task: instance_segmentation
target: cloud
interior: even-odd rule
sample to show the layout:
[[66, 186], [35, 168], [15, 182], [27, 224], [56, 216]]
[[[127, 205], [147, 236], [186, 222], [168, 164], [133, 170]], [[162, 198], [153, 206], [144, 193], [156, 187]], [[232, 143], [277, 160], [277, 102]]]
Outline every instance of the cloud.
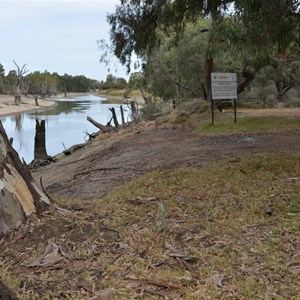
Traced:
[[[49, 1], [45, 0], [35, 1], [15, 0], [5, 1], [0, 0], [0, 34], [1, 38], [0, 57], [0, 62], [4, 65], [6, 72], [14, 68], [12, 61], [14, 58], [19, 64], [28, 63], [28, 68], [32, 71], [43, 71], [47, 69], [51, 72], [57, 72], [61, 74], [70, 72], [71, 75], [82, 74], [88, 77], [97, 79], [106, 77], [107, 72], [107, 68], [99, 63], [100, 54], [95, 40], [105, 39], [109, 40], [109, 26], [106, 21], [106, 16], [108, 12], [113, 12], [118, 1], [95, 0], [89, 1], [69, 0], [71, 1]], [[126, 77], [125, 71], [121, 71], [120, 76]]]

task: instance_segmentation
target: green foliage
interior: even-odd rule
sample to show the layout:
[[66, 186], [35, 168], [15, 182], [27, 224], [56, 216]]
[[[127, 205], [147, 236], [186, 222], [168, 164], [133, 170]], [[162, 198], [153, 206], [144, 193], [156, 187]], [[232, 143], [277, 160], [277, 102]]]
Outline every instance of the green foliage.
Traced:
[[127, 84], [127, 83], [126, 79], [114, 76], [115, 75], [109, 74], [108, 74], [105, 82], [102, 82], [100, 85], [100, 89], [104, 90], [115, 89], [122, 89], [126, 88]]
[[[22, 93], [27, 94], [39, 94], [44, 96], [48, 95], [52, 95], [61, 92], [86, 92], [92, 89], [99, 88], [99, 83], [97, 80], [89, 79], [82, 75], [78, 76], [72, 76], [67, 74], [61, 75], [57, 73], [51, 73], [45, 70], [43, 73], [36, 71], [25, 75], [27, 76], [22, 77], [21, 83]], [[8, 94], [13, 94], [16, 81], [17, 75], [15, 70], [11, 70], [6, 77], [0, 75], [0, 79], [2, 79], [2, 83], [4, 92]]]
[[140, 111], [141, 111], [141, 115], [143, 118], [144, 119], [149, 120], [153, 119], [155, 114], [162, 112], [163, 109], [165, 105], [165, 103], [159, 99], [155, 97], [149, 97], [148, 100], [147, 104], [142, 107]]
[[[146, 73], [147, 86], [153, 94], [168, 99], [188, 96], [193, 97], [205, 96], [210, 90], [210, 73], [213, 69], [215, 62], [215, 71], [238, 72], [238, 93], [242, 93], [255, 77], [258, 72], [270, 65], [274, 70], [270, 73], [276, 73], [273, 79], [278, 91], [276, 96], [279, 100], [283, 100], [288, 90], [296, 84], [295, 80], [298, 76], [298, 68], [285, 54], [291, 53], [297, 65], [299, 61], [299, 41], [300, 23], [299, 12], [300, 2], [291, 0], [285, 1], [278, 0], [256, 1], [241, 0], [231, 1], [212, 0], [208, 1], [184, 0], [166, 1], [162, 0], [150, 1], [123, 0], [114, 13], [108, 16], [108, 21], [111, 26], [111, 51], [130, 69], [132, 53], [136, 53], [146, 66]], [[192, 36], [190, 31], [191, 23], [197, 23], [203, 15], [209, 21], [206, 30], [198, 30], [196, 35]]]
[[149, 57], [145, 66], [145, 77], [147, 80], [147, 88], [154, 96], [158, 96], [166, 100], [172, 99], [204, 97], [202, 88], [205, 83], [203, 76], [204, 72], [204, 67], [205, 55], [208, 37], [206, 32], [201, 32], [210, 26], [210, 22], [206, 20], [200, 20], [196, 23], [187, 25], [180, 39], [175, 42], [175, 33], [170, 33], [169, 37], [162, 37], [160, 46], [152, 52], [151, 56]]

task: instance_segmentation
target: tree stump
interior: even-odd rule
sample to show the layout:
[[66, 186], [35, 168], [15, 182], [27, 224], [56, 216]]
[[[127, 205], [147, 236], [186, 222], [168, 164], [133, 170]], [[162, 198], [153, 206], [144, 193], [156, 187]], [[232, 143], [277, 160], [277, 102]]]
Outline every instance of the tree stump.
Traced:
[[30, 215], [38, 213], [47, 208], [50, 204], [49, 198], [41, 191], [29, 172], [27, 165], [22, 163], [17, 153], [13, 148], [0, 121], [0, 236], [9, 231], [17, 228], [24, 222], [25, 222]]
[[36, 118], [36, 127], [34, 149], [34, 159], [35, 161], [39, 160], [42, 161], [47, 160], [50, 158], [49, 157], [46, 150], [46, 141], [45, 124], [45, 120], [43, 120], [40, 122]]

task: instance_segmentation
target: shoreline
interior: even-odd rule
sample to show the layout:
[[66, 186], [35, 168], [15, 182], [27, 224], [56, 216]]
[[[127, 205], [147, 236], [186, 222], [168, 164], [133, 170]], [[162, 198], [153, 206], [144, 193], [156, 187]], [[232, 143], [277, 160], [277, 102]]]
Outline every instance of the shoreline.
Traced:
[[49, 109], [56, 105], [56, 102], [54, 101], [43, 99], [39, 99], [38, 101], [39, 105], [37, 106], [36, 107], [34, 98], [30, 98], [28, 97], [22, 96], [22, 100], [21, 104], [14, 104], [14, 96], [8, 95], [0, 95], [0, 117], [6, 117], [15, 115], [26, 112], [31, 112]]
[[[13, 116], [21, 113], [28, 112], [32, 112], [50, 109], [56, 105], [55, 98], [65, 98], [64, 94], [60, 93], [55, 96], [50, 97], [47, 99], [39, 99], [38, 101], [39, 105], [37, 106], [35, 105], [35, 101], [33, 97], [28, 97], [22, 96], [22, 100], [21, 104], [14, 104], [14, 96], [10, 95], [0, 95], [0, 118], [3, 117]], [[101, 97], [106, 98], [106, 101], [111, 102], [123, 103], [125, 104], [123, 96], [114, 96], [96, 93], [87, 93], [89, 92], [83, 93], [75, 92], [73, 93], [68, 93], [68, 97], [66, 99], [78, 96], [81, 96], [91, 94]], [[142, 97], [138, 96], [133, 96], [132, 99], [136, 101], [140, 105], [144, 104]]]

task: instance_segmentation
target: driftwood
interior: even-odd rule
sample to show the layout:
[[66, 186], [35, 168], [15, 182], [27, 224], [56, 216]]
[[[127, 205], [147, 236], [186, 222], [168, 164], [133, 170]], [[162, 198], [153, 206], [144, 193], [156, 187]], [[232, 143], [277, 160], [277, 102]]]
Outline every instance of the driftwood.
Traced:
[[105, 133], [109, 131], [107, 127], [107, 126], [101, 124], [97, 122], [93, 119], [91, 117], [87, 116], [87, 121], [88, 121], [103, 132], [104, 133]]
[[118, 129], [119, 125], [116, 115], [115, 108], [113, 108], [113, 107], [108, 109], [111, 111], [113, 120], [115, 125], [115, 128]]
[[86, 130], [87, 131], [82, 132], [86, 134], [85, 135], [84, 139], [86, 140], [87, 135], [88, 136], [88, 140], [90, 141], [94, 139], [97, 135], [97, 133], [90, 133]]
[[82, 144], [78, 144], [74, 145], [69, 148], [64, 150], [63, 152], [66, 156], [69, 155], [70, 155], [76, 151], [84, 147], [85, 145], [83, 142]]

